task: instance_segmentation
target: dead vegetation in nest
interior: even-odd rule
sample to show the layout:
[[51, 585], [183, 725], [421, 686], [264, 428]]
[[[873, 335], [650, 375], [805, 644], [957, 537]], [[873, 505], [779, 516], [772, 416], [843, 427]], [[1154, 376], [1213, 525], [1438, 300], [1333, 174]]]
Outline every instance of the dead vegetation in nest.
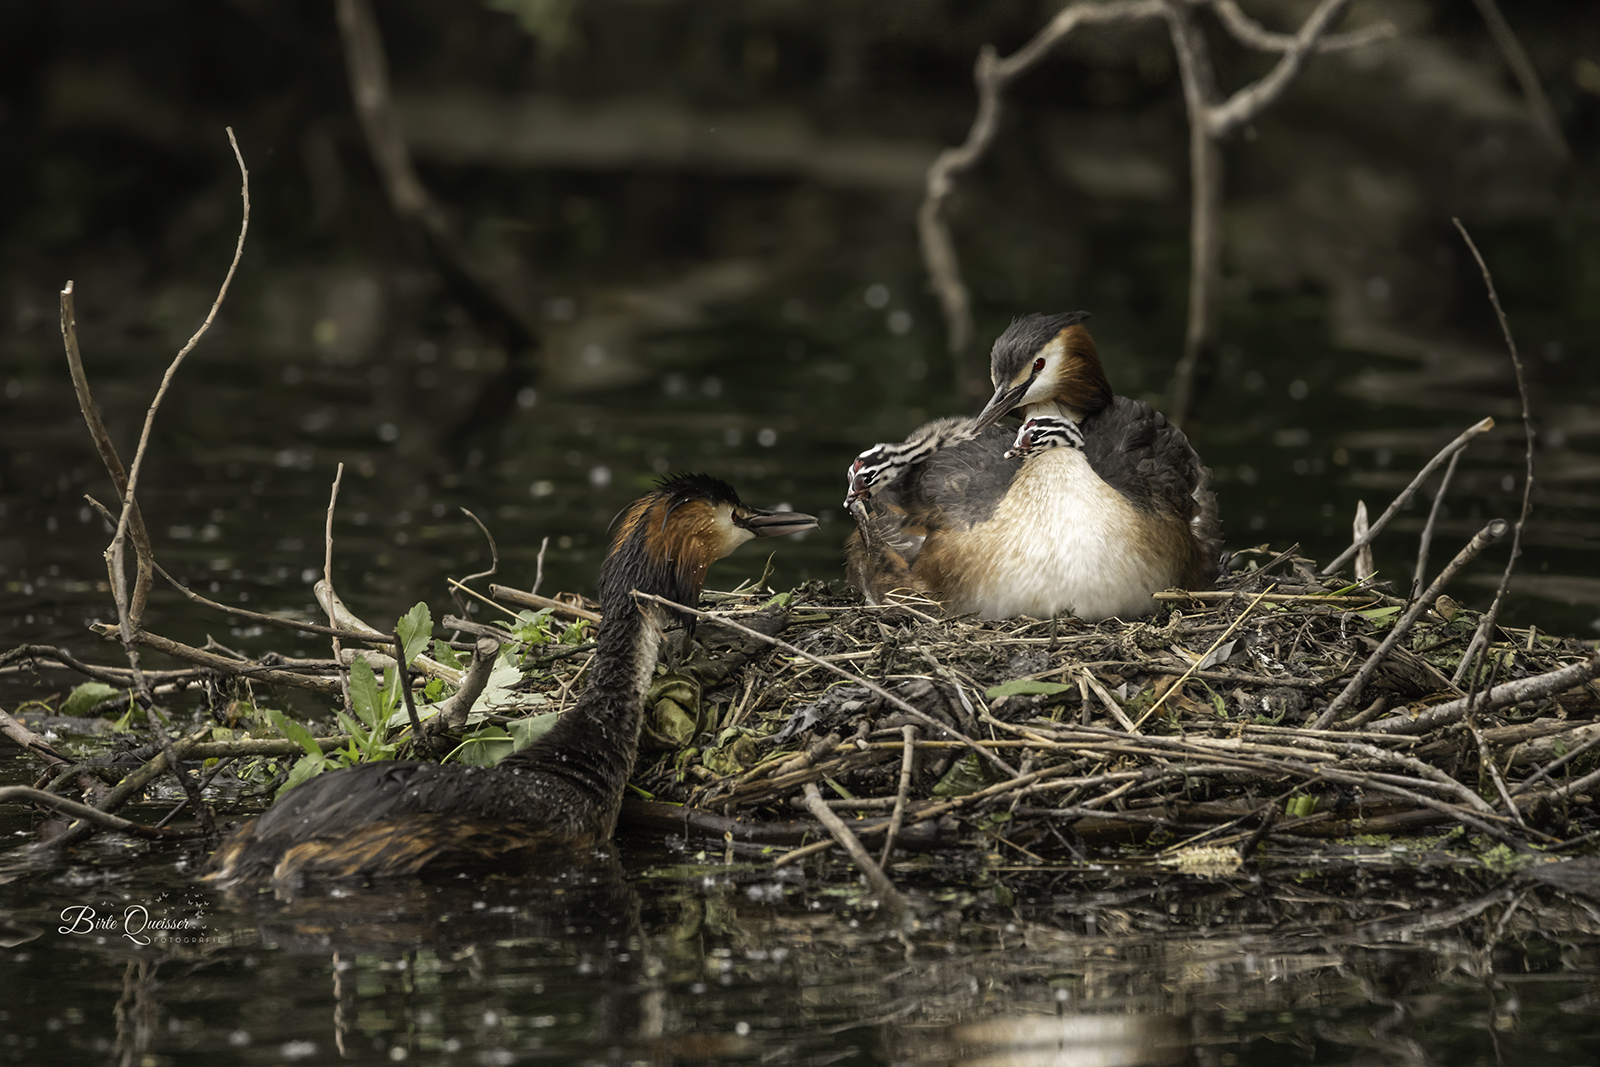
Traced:
[[885, 858], [897, 847], [997, 847], [1034, 860], [1081, 857], [1087, 844], [1138, 845], [1195, 863], [1209, 847], [1215, 860], [1235, 864], [1260, 842], [1404, 833], [1451, 825], [1517, 849], [1573, 843], [1595, 832], [1592, 793], [1600, 787], [1600, 689], [1592, 679], [1600, 666], [1594, 645], [1503, 627], [1458, 685], [1451, 683], [1482, 617], [1448, 601], [1419, 616], [1398, 643], [1382, 648], [1406, 614], [1406, 603], [1380, 590], [1322, 578], [1297, 556], [1253, 549], [1214, 592], [1162, 594], [1163, 612], [1140, 622], [942, 620], [919, 606], [868, 607], [806, 589], [788, 603], [707, 617], [699, 636], [714, 649], [662, 674], [651, 695], [646, 750], [633, 784], [653, 799], [629, 801], [623, 818], [767, 845], [799, 846], [779, 863], [835, 842], [804, 814], [838, 813], [854, 836]]

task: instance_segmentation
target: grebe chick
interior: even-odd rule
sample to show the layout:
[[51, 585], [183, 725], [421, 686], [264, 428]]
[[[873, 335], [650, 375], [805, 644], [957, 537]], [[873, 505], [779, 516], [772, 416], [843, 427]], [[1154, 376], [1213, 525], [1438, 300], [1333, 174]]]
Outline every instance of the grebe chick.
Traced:
[[633, 598], [634, 589], [691, 606], [697, 601], [709, 565], [753, 537], [776, 536], [815, 528], [812, 516], [748, 508], [726, 483], [704, 475], [685, 475], [669, 479], [620, 513], [598, 581], [603, 616], [587, 687], [578, 702], [540, 739], [491, 768], [413, 761], [376, 762], [324, 774], [297, 787], [258, 818], [241, 826], [216, 852], [206, 879], [226, 886], [269, 882], [285, 896], [303, 879], [402, 876], [518, 865], [544, 853], [589, 848], [609, 840], [617, 822], [624, 786], [635, 765], [643, 706], [669, 613], [658, 605]]
[[[1206, 589], [1216, 577], [1220, 555], [1220, 524], [1210, 474], [1182, 432], [1142, 401], [1113, 395], [1092, 338], [1083, 325], [1087, 312], [1019, 317], [996, 341], [990, 357], [994, 395], [975, 419], [935, 419], [900, 443], [873, 446], [851, 463], [846, 505], [858, 523], [846, 546], [848, 578], [872, 604], [899, 590], [939, 599], [949, 611], [998, 618], [1027, 615], [1046, 619], [1063, 610], [1088, 620], [1146, 615], [1155, 610], [1154, 592], [1169, 588]], [[997, 421], [1014, 412], [1025, 418], [1020, 431], [1006, 431]]]

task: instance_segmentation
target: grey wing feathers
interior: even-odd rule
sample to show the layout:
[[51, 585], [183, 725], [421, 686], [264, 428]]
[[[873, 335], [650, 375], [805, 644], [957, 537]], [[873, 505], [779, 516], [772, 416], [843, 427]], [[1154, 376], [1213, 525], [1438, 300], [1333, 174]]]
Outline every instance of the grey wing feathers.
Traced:
[[1144, 402], [1119, 396], [1106, 408], [1084, 422], [1085, 456], [1098, 475], [1141, 510], [1174, 513], [1193, 521], [1195, 535], [1205, 541], [1217, 540], [1217, 505], [1211, 487], [1211, 475], [1181, 430]]
[[1007, 493], [1021, 463], [1020, 458], [1008, 458], [1005, 454], [1014, 443], [1015, 430], [992, 424], [976, 437], [939, 450], [921, 466], [917, 487], [922, 511], [937, 509], [940, 526], [968, 528], [991, 517]]
[[928, 531], [953, 526], [969, 527], [990, 517], [1007, 491], [1021, 461], [1005, 457], [1015, 433], [1000, 426], [990, 426], [975, 438], [964, 435], [971, 419], [951, 417], [924, 425], [907, 438], [907, 444], [931, 438], [949, 440], [922, 460], [907, 467], [872, 496], [866, 510], [871, 529], [862, 531], [869, 539], [902, 555], [908, 565], [915, 560]]

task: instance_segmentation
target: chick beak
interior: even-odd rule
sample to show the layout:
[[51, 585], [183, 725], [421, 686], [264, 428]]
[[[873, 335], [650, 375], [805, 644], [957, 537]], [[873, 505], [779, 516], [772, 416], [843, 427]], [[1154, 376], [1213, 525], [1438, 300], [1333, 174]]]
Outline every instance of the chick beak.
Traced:
[[980, 431], [997, 422], [1014, 409], [1032, 384], [1031, 377], [1020, 384], [998, 388], [988, 403], [976, 418], [973, 430]]
[[774, 537], [806, 531], [817, 528], [817, 520], [811, 515], [785, 511], [770, 511], [745, 507], [732, 517], [733, 523], [756, 537]]

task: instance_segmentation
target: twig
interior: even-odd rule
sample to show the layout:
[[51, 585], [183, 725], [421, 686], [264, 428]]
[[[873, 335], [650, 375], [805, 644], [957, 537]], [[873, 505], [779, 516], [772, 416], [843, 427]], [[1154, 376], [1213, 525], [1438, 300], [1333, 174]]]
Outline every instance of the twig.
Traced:
[[1430, 460], [1371, 526], [1365, 538], [1358, 539], [1318, 573], [1329, 575], [1340, 569], [1362, 546], [1375, 538], [1437, 468], [1449, 458], [1459, 452], [1476, 436], [1493, 428], [1495, 424], [1492, 418], [1486, 417], [1463, 432]]
[[[343, 461], [337, 463], [335, 476], [330, 489], [330, 497], [325, 516], [324, 555], [324, 573], [322, 582], [327, 588], [330, 595], [328, 601], [322, 603], [331, 627], [339, 629], [339, 621], [332, 606], [334, 585], [332, 579], [333, 545], [333, 523], [344, 467]], [[337, 680], [344, 710], [349, 713], [353, 707], [349, 686], [349, 674], [342, 671]], [[342, 661], [342, 649], [339, 637], [335, 634], [331, 640], [333, 658], [337, 661]]]
[[467, 605], [457, 591], [473, 580], [494, 575], [498, 569], [498, 549], [494, 538], [484, 523], [472, 512], [463, 506], [459, 510], [475, 523], [487, 540], [491, 554], [491, 567], [487, 570], [468, 575], [458, 581], [451, 578], [451, 594], [463, 616], [469, 615]]
[[557, 614], [561, 614], [596, 623], [601, 622], [601, 616], [596, 612], [552, 598], [537, 595], [509, 587], [491, 584], [489, 593], [494, 599], [538, 610], [548, 609]]
[[428, 724], [437, 733], [450, 733], [464, 726], [472, 707], [486, 687], [499, 653], [500, 641], [493, 636], [484, 635], [476, 642], [472, 658], [455, 694], [439, 705], [435, 718]]
[[412, 691], [410, 674], [403, 650], [404, 644], [397, 627], [393, 634], [393, 642], [396, 653], [394, 658], [396, 670], [396, 681], [400, 689], [408, 717], [415, 745], [426, 753], [432, 751], [431, 739], [424, 736], [422, 726], [418, 716]]
[[[74, 283], [70, 279], [60, 293], [61, 328], [70, 372], [79, 406], [101, 459], [109, 474], [119, 498], [126, 496], [127, 474], [92, 397], [83, 364], [75, 327]], [[134, 545], [137, 567], [135, 585], [129, 607], [130, 615], [141, 619], [152, 580], [150, 569], [152, 557], [150, 538], [136, 501], [129, 514], [129, 537]], [[115, 530], [117, 518], [107, 512], [107, 522]]]
[[[224, 279], [205, 319], [175, 357], [165, 372], [147, 413], [122, 496], [121, 512], [108, 556], [119, 556], [122, 544], [126, 541], [139, 478], [157, 411], [182, 363], [211, 326], [226, 296], [242, 256], [250, 215], [249, 176], [233, 131], [230, 126], [226, 131], [237, 162], [241, 178], [242, 217], [234, 254]], [[142, 616], [130, 611], [121, 621], [124, 644], [131, 645], [133, 633], [141, 624]], [[119, 568], [112, 576], [113, 590], [119, 600], [119, 610], [133, 606], [126, 603], [125, 576]]]
[[[254, 611], [214, 601], [196, 592], [180, 582], [155, 561], [152, 554], [148, 561], [154, 572], [165, 580], [186, 599], [216, 611], [268, 625], [272, 625], [305, 633], [361, 639], [364, 635], [354, 632]], [[114, 525], [115, 517], [106, 507], [93, 497], [86, 494], [83, 499], [110, 524]]]
[[178, 831], [148, 826], [130, 821], [82, 803], [26, 786], [0, 787], [0, 803], [32, 803], [75, 818], [98, 827], [156, 840], [186, 840], [209, 835], [210, 830]]
[[1245, 599], [1262, 600], [1269, 603], [1300, 604], [1308, 606], [1362, 607], [1381, 603], [1386, 598], [1375, 592], [1369, 592], [1345, 595], [1293, 593], [1268, 593], [1254, 594], [1244, 591], [1213, 590], [1173, 591], [1161, 591], [1153, 594], [1153, 599], [1165, 602], [1196, 601], [1203, 603], [1220, 603]]
[[1342, 16], [1351, 0], [1322, 0], [1319, 6], [1301, 26], [1290, 45], [1283, 49], [1279, 62], [1265, 77], [1238, 91], [1224, 103], [1208, 109], [1204, 117], [1207, 132], [1214, 138], [1224, 137], [1256, 117], [1282, 95], [1333, 23]]
[[900, 777], [885, 840], [879, 861], [880, 865], [888, 865], [902, 822], [915, 764], [917, 727], [907, 724], [901, 727], [904, 744]]
[[1600, 746], [1600, 736], [1596, 736], [1543, 767], [1537, 772], [1516, 785], [1510, 792], [1515, 796], [1529, 789], [1573, 761]]
[[816, 782], [808, 782], [803, 789], [809, 810], [847, 851], [896, 925], [902, 924], [911, 912], [908, 903], [842, 820], [823, 802]]
[[1107, 711], [1123, 728], [1129, 734], [1138, 734], [1138, 727], [1126, 714], [1119, 703], [1089, 670], [1086, 668], [1079, 672], [1080, 681], [1090, 689], [1098, 698]]
[[987, 748], [983, 747], [954, 728], [936, 719], [867, 679], [778, 638], [764, 634], [724, 616], [714, 616], [709, 613], [683, 605], [653, 594], [634, 591], [636, 599], [652, 601], [702, 619], [712, 619], [720, 625], [739, 631], [791, 654], [815, 663], [865, 688], [897, 708], [911, 715], [929, 727], [959, 740], [1010, 778], [1017, 778], [1017, 772]]
[[530, 593], [538, 596], [543, 577], [545, 556], [550, 538], [546, 536], [542, 538], [536, 561], [536, 572], [534, 581]]
[[1141, 717], [1135, 724], [1135, 728], [1142, 724], [1158, 711], [1172, 693], [1177, 690], [1198, 670], [1200, 664], [1231, 635], [1251, 612], [1276, 586], [1271, 585], [1254, 599], [1231, 623], [1199, 659], [1195, 660], [1188, 669]]
[[1422, 590], [1431, 542], [1441, 505], [1463, 452], [1457, 451], [1451, 455], [1449, 463], [1436, 491], [1427, 521], [1421, 534], [1416, 567], [1411, 588], [1411, 595], [1415, 596]]
[[[1241, 43], [1259, 50], [1284, 52], [1296, 46], [1297, 36], [1268, 31], [1245, 14], [1233, 0], [1210, 0], [1208, 5], [1231, 35]], [[1394, 37], [1397, 31], [1393, 23], [1381, 22], [1342, 34], [1324, 36], [1315, 42], [1312, 51], [1317, 54], [1354, 49]]]
[[1520, 549], [1521, 534], [1531, 509], [1531, 497], [1534, 481], [1534, 434], [1522, 361], [1487, 265], [1471, 237], [1459, 218], [1452, 218], [1453, 223], [1462, 236], [1479, 267], [1485, 281], [1489, 299], [1495, 311], [1513, 363], [1520, 400], [1525, 436], [1525, 470], [1524, 489], [1519, 517], [1514, 527], [1511, 551], [1490, 609], [1485, 614], [1452, 679], [1456, 685], [1467, 675], [1480, 647], [1485, 647], [1496, 623]]
[[1462, 719], [1468, 711], [1485, 712], [1562, 692], [1582, 684], [1600, 674], [1600, 653], [1596, 653], [1588, 660], [1536, 676], [1505, 683], [1489, 690], [1477, 700], [1465, 697], [1428, 708], [1415, 716], [1401, 715], [1379, 720], [1366, 726], [1368, 732], [1414, 735], [1424, 733]]
[[1360, 697], [1363, 688], [1388, 654], [1406, 634], [1418, 618], [1429, 609], [1448, 583], [1489, 544], [1503, 536], [1509, 527], [1504, 520], [1494, 519], [1476, 534], [1460, 551], [1422, 595], [1404, 612], [1388, 634], [1345, 687], [1313, 724], [1314, 729], [1327, 728]]
[[1534, 127], [1553, 153], [1564, 161], [1571, 161], [1571, 151], [1535, 70], [1519, 41], [1494, 0], [1474, 0], [1496, 45], [1519, 84], [1530, 111]]
[[1515, 803], [1497, 766], [1481, 731], [1469, 719], [1467, 723], [1468, 728], [1474, 739], [1479, 754], [1480, 766], [1491, 779], [1504, 804], [1507, 811], [1516, 822], [1526, 830], [1527, 825], [1520, 810]]
[[[176, 759], [188, 758], [196, 745], [212, 729], [209, 724], [166, 746], [140, 767], [130, 772], [95, 804], [94, 810], [103, 813], [113, 811], [134, 797], [142, 794], [145, 788], [162, 774], [176, 766]], [[98, 824], [87, 817], [78, 816], [63, 832], [52, 838], [49, 844], [58, 849], [69, 847], [90, 835]], [[206, 829], [207, 837], [213, 831]]]
[[[165, 654], [199, 664], [215, 672], [246, 677], [266, 683], [310, 690], [329, 695], [340, 693], [339, 683], [333, 680], [294, 673], [238, 660], [199, 649], [140, 629], [134, 636], [137, 643]], [[104, 636], [116, 637], [115, 625], [103, 624], [90, 629]]]
[[26, 751], [45, 762], [47, 768], [71, 765], [71, 761], [52, 748], [44, 738], [30, 730], [4, 710], [0, 708], [0, 732]]
[[[1358, 581], [1365, 582], [1372, 578], [1376, 572], [1376, 568], [1370, 542], [1366, 540], [1358, 551], [1356, 559], [1355, 577]], [[1364, 500], [1358, 501], [1352, 528], [1353, 535], [1358, 542], [1365, 537], [1369, 526], [1367, 510]]]
[[[117, 668], [83, 663], [65, 649], [42, 645], [23, 645], [4, 653], [0, 653], [0, 665], [9, 664], [22, 659], [45, 659], [54, 661], [89, 678], [131, 688], [133, 684], [133, 674], [131, 668]], [[202, 672], [190, 669], [145, 672], [147, 679], [158, 685], [171, 683], [192, 681], [202, 676]]]

